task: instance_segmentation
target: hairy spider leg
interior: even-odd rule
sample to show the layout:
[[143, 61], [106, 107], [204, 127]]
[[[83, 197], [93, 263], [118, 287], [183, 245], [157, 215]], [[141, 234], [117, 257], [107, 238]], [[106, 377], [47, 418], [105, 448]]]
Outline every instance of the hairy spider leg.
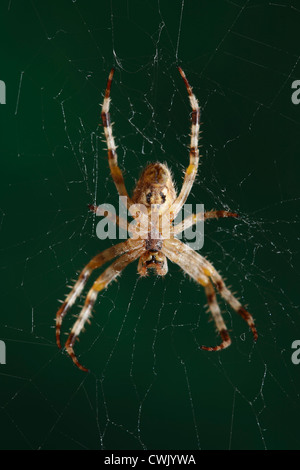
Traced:
[[[258, 335], [252, 315], [248, 312], [234, 296], [226, 286], [222, 278], [213, 266], [213, 265], [187, 245], [176, 239], [164, 240], [162, 249], [163, 253], [172, 261], [178, 265], [197, 282], [201, 284], [206, 288], [209, 284], [209, 277], [216, 286], [220, 294], [224, 299], [247, 323], [252, 332], [255, 342], [258, 338]], [[230, 340], [227, 337], [228, 332], [222, 336], [223, 343], [226, 343]], [[207, 349], [211, 351], [216, 351], [220, 349], [219, 347], [215, 348], [209, 348], [203, 347], [203, 349]], [[214, 298], [211, 299], [214, 304]], [[211, 302], [208, 306], [212, 306]], [[215, 318], [214, 313], [212, 318]]]
[[197, 98], [195, 96], [183, 70], [179, 66], [178, 69], [187, 89], [192, 110], [192, 119], [190, 147], [189, 158], [190, 159], [188, 168], [186, 170], [183, 184], [179, 195], [172, 205], [170, 209], [173, 219], [175, 219], [177, 215], [186, 201], [189, 194], [192, 188], [197, 172], [199, 160], [199, 151], [198, 146], [200, 127], [200, 109]]
[[92, 310], [99, 292], [106, 288], [116, 277], [120, 275], [124, 268], [137, 259], [143, 253], [144, 249], [140, 247], [132, 251], [124, 254], [110, 265], [97, 279], [88, 293], [83, 307], [76, 321], [73, 326], [65, 345], [66, 350], [72, 359], [75, 365], [80, 369], [88, 373], [88, 370], [79, 363], [74, 351], [74, 345], [76, 340], [84, 328], [86, 322], [90, 323], [90, 319], [92, 315]]
[[112, 130], [112, 126], [110, 116], [110, 93], [114, 72], [114, 68], [112, 68], [110, 72], [105, 93], [104, 101], [103, 102], [101, 115], [106, 141], [107, 142], [108, 158], [111, 174], [117, 190], [120, 196], [125, 196], [127, 199], [127, 207], [129, 208], [132, 203], [125, 186], [125, 184], [122, 172], [118, 165], [118, 160], [115, 143]]
[[211, 347], [201, 346], [201, 349], [209, 351], [218, 351], [226, 348], [231, 345], [231, 341], [230, 336], [225, 323], [218, 304], [215, 291], [213, 286], [211, 282], [210, 282], [204, 287], [207, 299], [209, 309], [211, 313], [217, 329], [219, 333], [222, 340], [222, 342], [219, 346]]
[[81, 272], [74, 286], [62, 304], [56, 315], [56, 341], [59, 348], [61, 348], [60, 333], [62, 323], [63, 319], [67, 313], [74, 304], [76, 300], [81, 294], [89, 278], [93, 271], [114, 258], [132, 249], [140, 248], [145, 243], [141, 240], [135, 240], [129, 239], [115, 246], [110, 247], [94, 257], [84, 268]]
[[229, 217], [233, 217], [237, 218], [239, 214], [223, 210], [212, 210], [210, 211], [204, 212], [200, 212], [196, 214], [192, 214], [184, 219], [183, 221], [174, 226], [174, 232], [173, 230], [174, 235], [176, 235], [184, 231], [193, 225], [197, 224], [198, 222], [213, 218], [215, 219]]
[[[115, 214], [114, 214], [107, 210], [105, 210], [105, 214], [104, 215], [110, 219], [110, 220], [116, 224], [118, 224], [121, 228], [127, 232], [129, 229], [129, 225], [128, 221], [122, 218]], [[97, 206], [90, 204], [88, 206], [89, 210], [97, 214], [97, 212], [98, 206]]]

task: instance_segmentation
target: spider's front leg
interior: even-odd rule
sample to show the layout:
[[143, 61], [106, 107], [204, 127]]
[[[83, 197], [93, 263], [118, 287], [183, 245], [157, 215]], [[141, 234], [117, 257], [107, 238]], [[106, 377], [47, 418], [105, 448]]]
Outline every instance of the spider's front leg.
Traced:
[[226, 348], [231, 345], [231, 341], [228, 330], [223, 318], [216, 298], [216, 294], [213, 286], [209, 279], [212, 271], [204, 266], [203, 261], [198, 259], [198, 253], [197, 253], [189, 247], [176, 239], [165, 240], [163, 247], [163, 251], [168, 258], [173, 262], [179, 265], [183, 270], [185, 272], [199, 284], [203, 286], [206, 294], [208, 306], [218, 331], [221, 337], [222, 341], [220, 345], [213, 347], [202, 346], [201, 349], [209, 351], [218, 351]]
[[207, 299], [209, 309], [218, 331], [222, 339], [222, 343], [218, 346], [212, 347], [201, 346], [201, 349], [209, 351], [218, 351], [226, 348], [231, 345], [231, 340], [225, 323], [223, 318], [216, 298], [216, 294], [212, 283], [208, 280], [208, 284], [204, 287]]
[[[255, 343], [258, 338], [258, 334], [253, 317], [252, 316], [226, 286], [222, 278], [218, 272], [215, 269], [211, 277], [211, 278], [216, 286], [220, 294], [229, 305], [235, 310], [237, 314], [241, 316], [248, 325], [252, 332]], [[210, 263], [207, 264], [211, 266]]]
[[79, 363], [74, 351], [74, 345], [76, 340], [84, 328], [86, 322], [90, 323], [90, 319], [92, 315], [92, 310], [99, 292], [106, 288], [116, 277], [120, 275], [124, 268], [129, 264], [139, 258], [144, 251], [144, 247], [140, 247], [123, 255], [112, 263], [98, 278], [94, 283], [87, 296], [83, 307], [70, 333], [65, 346], [67, 352], [70, 356], [77, 367], [83, 371], [88, 372], [86, 368]]
[[210, 281], [211, 278], [220, 294], [228, 303], [247, 323], [252, 332], [255, 342], [259, 338], [252, 315], [246, 310], [226, 286], [221, 276], [212, 265], [202, 256], [187, 245], [186, 245], [179, 240], [175, 239], [165, 240], [163, 246], [163, 253], [172, 261], [176, 263], [197, 282], [204, 286], [206, 293], [210, 310], [222, 339], [222, 345], [210, 348], [202, 347], [202, 349], [213, 351], [217, 351], [229, 346], [231, 343], [229, 335], [216, 300], [215, 293]]
[[79, 277], [74, 286], [62, 304], [56, 315], [56, 341], [59, 348], [61, 348], [60, 333], [62, 323], [63, 319], [67, 313], [74, 304], [76, 300], [81, 294], [89, 278], [93, 271], [114, 258], [126, 252], [140, 247], [143, 245], [143, 241], [129, 239], [124, 242], [109, 248], [94, 257], [85, 267], [80, 274]]

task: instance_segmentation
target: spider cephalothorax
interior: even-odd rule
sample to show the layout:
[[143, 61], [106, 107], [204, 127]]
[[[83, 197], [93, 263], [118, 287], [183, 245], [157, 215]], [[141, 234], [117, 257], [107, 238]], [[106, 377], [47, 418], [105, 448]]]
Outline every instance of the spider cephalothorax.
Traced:
[[151, 250], [146, 251], [140, 258], [138, 266], [138, 273], [142, 276], [147, 275], [149, 269], [152, 269], [157, 275], [164, 276], [168, 272], [168, 268], [166, 256], [162, 252], [158, 250]]
[[[177, 197], [170, 170], [165, 164], [153, 163], [146, 167], [137, 183], [131, 199], [128, 195], [122, 173], [118, 165], [116, 148], [113, 136], [109, 110], [110, 106], [110, 92], [114, 69], [110, 72], [101, 113], [108, 150], [108, 158], [111, 174], [120, 196], [126, 197], [129, 213], [134, 217], [136, 224], [130, 224], [131, 238], [108, 249], [95, 256], [84, 268], [77, 281], [56, 315], [56, 340], [60, 348], [60, 331], [63, 318], [81, 294], [92, 272], [108, 262], [114, 260], [110, 266], [97, 278], [87, 295], [84, 306], [73, 326], [65, 345], [66, 350], [76, 365], [82, 370], [87, 371], [79, 362], [74, 351], [75, 341], [83, 330], [86, 322], [90, 323], [93, 307], [100, 291], [106, 288], [121, 272], [130, 263], [139, 259], [138, 272], [141, 276], [145, 276], [150, 268], [158, 275], [163, 276], [168, 272], [167, 258], [181, 267], [191, 278], [204, 287], [210, 312], [212, 316], [222, 340], [220, 345], [212, 347], [201, 346], [201, 350], [218, 351], [228, 347], [232, 343], [217, 301], [215, 288], [221, 296], [247, 323], [252, 331], [255, 342], [257, 338], [257, 333], [252, 316], [232, 294], [219, 274], [208, 260], [176, 238], [177, 235], [198, 222], [211, 218], [236, 217], [238, 214], [222, 210], [203, 212], [191, 215], [175, 226], [174, 220], [188, 197], [196, 176], [199, 159], [198, 145], [200, 122], [200, 109], [196, 98], [182, 69], [178, 68], [187, 89], [192, 110], [192, 119], [189, 166], [187, 167], [181, 191]], [[128, 222], [118, 217], [116, 221], [122, 228], [129, 229]], [[89, 206], [94, 212], [98, 209], [94, 206]], [[139, 206], [144, 207], [146, 212], [142, 212]]]

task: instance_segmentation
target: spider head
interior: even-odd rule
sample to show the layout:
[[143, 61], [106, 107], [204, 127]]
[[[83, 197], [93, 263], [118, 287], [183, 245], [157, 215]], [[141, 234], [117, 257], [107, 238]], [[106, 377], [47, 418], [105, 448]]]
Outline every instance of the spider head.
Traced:
[[159, 205], [162, 209], [170, 207], [170, 206], [176, 198], [176, 194], [171, 174], [166, 165], [159, 163], [154, 163], [147, 166], [143, 172], [136, 186], [132, 199], [134, 203], [142, 204], [149, 208], [153, 205]]
[[148, 250], [141, 256], [139, 261], [138, 268], [138, 273], [142, 276], [146, 276], [149, 270], [153, 271], [160, 276], [164, 276], [168, 271], [168, 267], [167, 260], [164, 254], [157, 250]]

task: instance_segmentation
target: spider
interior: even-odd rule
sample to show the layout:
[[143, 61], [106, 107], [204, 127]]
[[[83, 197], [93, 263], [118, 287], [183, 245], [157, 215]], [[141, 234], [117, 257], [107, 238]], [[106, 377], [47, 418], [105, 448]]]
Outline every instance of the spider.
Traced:
[[[189, 165], [186, 170], [181, 190], [177, 197], [171, 173], [166, 165], [158, 162], [149, 164], [142, 173], [130, 199], [126, 189], [122, 172], [118, 165], [117, 153], [110, 118], [110, 91], [115, 69], [111, 69], [108, 80], [101, 114], [107, 146], [110, 171], [117, 190], [120, 196], [125, 196], [129, 213], [135, 218], [141, 213], [132, 209], [137, 205], [143, 204], [147, 211], [133, 229], [133, 235], [125, 241], [109, 248], [97, 255], [84, 267], [77, 281], [58, 311], [56, 317], [56, 339], [58, 347], [61, 348], [60, 332], [63, 319], [82, 292], [93, 271], [108, 262], [114, 260], [96, 280], [88, 293], [83, 307], [72, 328], [65, 345], [65, 349], [79, 369], [88, 372], [86, 368], [79, 363], [74, 351], [74, 345], [86, 323], [90, 323], [93, 307], [100, 291], [106, 288], [129, 264], [138, 259], [138, 272], [140, 276], [145, 276], [150, 268], [159, 276], [165, 276], [168, 270], [167, 259], [176, 264], [193, 279], [204, 288], [209, 309], [221, 339], [220, 345], [212, 347], [201, 346], [201, 349], [208, 351], [220, 351], [230, 346], [231, 340], [217, 301], [215, 288], [221, 296], [248, 324], [256, 341], [258, 336], [253, 317], [234, 296], [226, 286], [223, 279], [210, 262], [175, 236], [198, 222], [212, 218], [237, 217], [236, 213], [223, 210], [214, 210], [191, 215], [175, 226], [173, 221], [186, 201], [196, 177], [199, 160], [198, 146], [200, 127], [200, 107], [182, 68], [177, 67], [187, 90], [192, 112], [192, 121], [189, 152]], [[115, 222], [128, 229], [128, 222], [118, 217]], [[163, 233], [169, 228], [169, 236], [164, 238]], [[91, 211], [96, 212], [96, 206], [90, 206]]]

